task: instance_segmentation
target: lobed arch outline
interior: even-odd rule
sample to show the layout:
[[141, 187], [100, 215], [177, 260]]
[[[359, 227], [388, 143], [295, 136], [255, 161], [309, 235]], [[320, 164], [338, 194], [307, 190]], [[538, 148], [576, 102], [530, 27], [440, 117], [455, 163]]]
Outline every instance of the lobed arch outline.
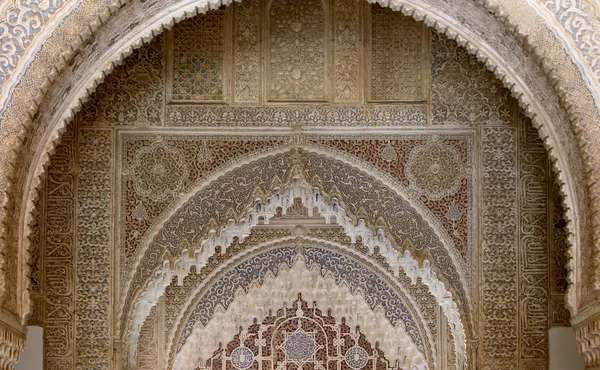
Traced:
[[[143, 41], [149, 40], [164, 28], [169, 27], [176, 21], [204, 11], [209, 7], [208, 3], [198, 4], [194, 2], [167, 14], [152, 23], [150, 19], [143, 30], [136, 30], [136, 37], [125, 37], [111, 48], [112, 54], [96, 63], [103, 66], [96, 69], [98, 73], [88, 75], [77, 89], [69, 94], [74, 99], [62, 99], [72, 103], [65, 103], [59, 110], [62, 114], [57, 114], [52, 125], [53, 130], [48, 132], [44, 141], [47, 145], [39, 148], [34, 165], [26, 183], [28, 188], [22, 202], [22, 211], [20, 215], [20, 241], [21, 249], [27, 252], [29, 242], [27, 236], [30, 230], [31, 217], [30, 212], [33, 208], [33, 202], [37, 196], [36, 188], [39, 184], [39, 176], [44, 174], [44, 167], [48, 162], [48, 155], [52, 150], [64, 126], [80, 108], [82, 104], [106, 74], [110, 72], [116, 63], [127, 55]], [[425, 21], [428, 25], [456, 40], [486, 64], [518, 98], [528, 115], [533, 118], [534, 125], [541, 129], [540, 133], [549, 149], [561, 147], [557, 144], [559, 135], [553, 132], [550, 125], [551, 120], [542, 107], [542, 103], [535, 99], [534, 94], [516, 74], [509, 73], [498, 61], [504, 59], [471, 32], [464, 32], [464, 26], [429, 8], [420, 7], [412, 1], [398, 1], [391, 2], [381, 1], [382, 5], [393, 7], [416, 19]], [[566, 194], [567, 216], [570, 220], [570, 241], [574, 257], [579, 257], [580, 241], [577, 237], [583, 232], [580, 223], [583, 217], [575, 217], [585, 210], [579, 208], [583, 195], [577, 193], [575, 183], [579, 183], [573, 176], [565, 154], [559, 150], [549, 152], [559, 174], [559, 178], [564, 185], [563, 190]], [[574, 315], [577, 301], [577, 290], [570, 289], [568, 302]], [[578, 281], [576, 258], [571, 260], [570, 277], [573, 284]]]
[[[293, 142], [291, 145], [267, 150], [234, 161], [210, 174], [197, 184], [186, 191], [185, 195], [180, 197], [165, 209], [140, 240], [136, 253], [133, 257], [135, 261], [131, 264], [124, 283], [125, 290], [121, 291], [117, 317], [121, 335], [129, 328], [122, 325], [127, 320], [136, 303], [131, 306], [126, 305], [126, 299], [132, 295], [132, 302], [137, 302], [141, 299], [142, 291], [132, 291], [130, 285], [143, 261], [146, 252], [164, 227], [186, 204], [205, 188], [226, 174], [231, 174], [243, 166], [273, 156], [290, 152], [298, 149]], [[361, 172], [382, 183], [394, 193], [407, 202], [410, 206], [430, 227], [438, 239], [441, 245], [448, 253], [460, 279], [460, 285], [467, 299], [466, 304], [470, 305], [470, 273], [455, 247], [452, 240], [436, 217], [414, 196], [410, 196], [403, 185], [386, 173], [363, 161], [348, 154], [308, 144], [303, 142], [302, 150], [308, 153], [313, 153], [351, 166]], [[231, 233], [249, 234], [251, 228], [248, 222], [242, 226], [230, 223], [219, 230], [221, 234], [231, 226]], [[229, 238], [230, 244], [234, 235]], [[256, 193], [255, 198], [261, 196]], [[473, 318], [469, 318], [470, 325]], [[313, 187], [312, 183], [306, 186]], [[146, 281], [145, 286], [151, 283]]]
[[[245, 324], [249, 325], [254, 317], [260, 320], [269, 313], [269, 309], [275, 310], [295, 300], [300, 291], [304, 300], [315, 301], [322, 311], [329, 309], [334, 313], [338, 322], [344, 317], [348, 326], [361, 325], [361, 330], [373, 344], [380, 339], [388, 339], [389, 331], [384, 338], [378, 332], [382, 327], [392, 331], [416, 347], [412, 340], [405, 331], [403, 323], [397, 323], [395, 328], [386, 316], [381, 306], [369, 307], [365, 301], [365, 293], [361, 287], [352, 288], [346, 280], [336, 282], [332, 272], [323, 273], [317, 263], [307, 266], [304, 256], [298, 252], [294, 258], [292, 265], [288, 266], [285, 262], [279, 265], [277, 277], [273, 275], [271, 271], [267, 272], [263, 283], [250, 286], [247, 293], [242, 289], [236, 292], [235, 300], [226, 308], [219, 306], [214, 311], [230, 318], [237, 303], [244, 307], [256, 297], [255, 293], [273, 292], [273, 299], [269, 302], [255, 303], [256, 311], [244, 311], [247, 315]], [[204, 279], [188, 297], [175, 322], [174, 329], [179, 328], [189, 320], [188, 309], [194, 306], [204, 296], [203, 291], [214, 284], [214, 278], [249, 260], [255, 255], [265, 255], [278, 249], [292, 246], [303, 248], [315, 246], [320, 249], [327, 249], [331, 253], [339, 255], [343, 253], [358, 261], [362, 256], [354, 250], [334, 242], [299, 235], [271, 240], [260, 244], [236, 256], [235, 262], [219, 268]], [[386, 277], [412, 307], [425, 332], [420, 334], [428, 341], [432, 365], [437, 366], [436, 357], [438, 353], [435, 340], [417, 303], [414, 296], [407, 291], [402, 283], [394, 279], [389, 272], [379, 266], [374, 265], [368, 269]], [[190, 356], [198, 335], [215, 327], [214, 316], [205, 327], [197, 323], [183, 345], [179, 349], [176, 340], [178, 331], [174, 330], [166, 341], [171, 344], [165, 357], [165, 367], [170, 368], [170, 359], [174, 357], [173, 365], [177, 364], [177, 358]], [[366, 314], [361, 317], [352, 317], [352, 308], [347, 300], [340, 302], [340, 296], [347, 298], [356, 298], [363, 310], [356, 312]], [[397, 348], [395, 342], [390, 341], [386, 344], [380, 345], [389, 360], [394, 361], [392, 350]], [[304, 283], [307, 278], [316, 278], [316, 289], [312, 289]], [[234, 324], [228, 329], [235, 332], [239, 326]], [[426, 361], [427, 355], [415, 349]], [[293, 271], [303, 274], [288, 275]], [[295, 276], [304, 277], [290, 281]], [[172, 369], [180, 369], [175, 365]], [[457, 356], [457, 362], [462, 360]], [[290, 283], [294, 288], [290, 289]]]
[[132, 350], [135, 351], [139, 332], [146, 318], [175, 277], [180, 285], [193, 265], [198, 270], [205, 266], [209, 258], [216, 253], [216, 247], [220, 246], [223, 254], [236, 237], [242, 242], [250, 233], [252, 228], [259, 225], [261, 218], [267, 225], [280, 207], [284, 215], [294, 198], [299, 197], [311, 216], [313, 208], [318, 208], [319, 214], [325, 217], [326, 223], [334, 222], [342, 227], [353, 243], [360, 237], [369, 250], [369, 254], [374, 254], [376, 246], [397, 277], [401, 268], [415, 284], [417, 278], [421, 278], [456, 329], [462, 331], [455, 334], [456, 341], [464, 344], [457, 345], [457, 353], [461, 354], [466, 352], [466, 338], [458, 307], [452, 298], [452, 294], [438, 278], [436, 273], [431, 268], [429, 261], [425, 260], [422, 267], [411, 255], [409, 251], [397, 251], [390, 240], [386, 238], [384, 230], [380, 229], [376, 231], [368, 228], [363, 220], [353, 220], [336, 198], [328, 199], [321, 194], [319, 189], [307, 183], [300, 177], [294, 177], [292, 182], [283, 189], [276, 190], [270, 198], [258, 200], [254, 206], [249, 207], [246, 217], [238, 223], [231, 219], [218, 233], [212, 229], [200, 242], [194, 250], [185, 249], [174, 261], [169, 259], [164, 260], [161, 268], [154, 273], [154, 278], [145, 284], [145, 289], [137, 295], [132, 308], [119, 310], [121, 315], [127, 315], [123, 336], [126, 340], [129, 363], [133, 363]]
[[[211, 319], [204, 327], [200, 322], [195, 325], [192, 332], [175, 356], [173, 369], [183, 369], [178, 364], [186, 364], [201, 363], [212, 355], [211, 351], [219, 345], [214, 340], [217, 332], [224, 344], [237, 333], [239, 326], [245, 331], [256, 319], [259, 323], [271, 312], [275, 312], [282, 307], [289, 307], [289, 303], [294, 302], [299, 292], [307, 302], [315, 302], [317, 307], [324, 312], [331, 310], [338, 324], [344, 319], [346, 324], [351, 327], [360, 326], [368, 341], [373, 344], [383, 338], [383, 343], [379, 343], [388, 360], [393, 363], [397, 360], [403, 365], [411, 365], [420, 360], [413, 361], [413, 356], [423, 355], [406, 333], [402, 325], [392, 326], [380, 306], [373, 309], [366, 304], [361, 287], [352, 290], [344, 280], [337, 284], [332, 274], [328, 273], [323, 277], [318, 270], [316, 264], [307, 267], [303, 256], [297, 254], [290, 268], [286, 263], [279, 264], [277, 277], [270, 270], [266, 275], [262, 284], [253, 284], [246, 293], [242, 288], [237, 291], [233, 302], [226, 308], [217, 306]], [[397, 347], [409, 348], [409, 361], [398, 356]], [[430, 347], [433, 343], [429, 329], [425, 324]], [[176, 322], [181, 322], [181, 314]], [[307, 283], [313, 283], [312, 289]], [[184, 306], [189, 307], [190, 300]], [[382, 337], [378, 333], [385, 333]], [[264, 296], [269, 298], [261, 300]]]

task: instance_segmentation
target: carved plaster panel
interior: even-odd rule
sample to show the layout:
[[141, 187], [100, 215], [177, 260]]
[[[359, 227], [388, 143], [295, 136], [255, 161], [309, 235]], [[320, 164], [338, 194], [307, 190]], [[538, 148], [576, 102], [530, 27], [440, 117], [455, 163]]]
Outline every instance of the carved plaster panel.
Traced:
[[175, 25], [170, 35], [168, 67], [169, 78], [168, 99], [173, 102], [184, 102], [221, 101], [225, 100], [226, 62], [225, 55], [226, 41], [226, 14], [231, 10], [217, 9], [184, 21]]
[[328, 90], [327, 84], [328, 49], [329, 51], [328, 33], [326, 29], [326, 9], [323, 0], [307, 0], [300, 2], [293, 0], [274, 0], [269, 3], [268, 20], [268, 28], [267, 77], [267, 96], [269, 101], [322, 101], [326, 99]]

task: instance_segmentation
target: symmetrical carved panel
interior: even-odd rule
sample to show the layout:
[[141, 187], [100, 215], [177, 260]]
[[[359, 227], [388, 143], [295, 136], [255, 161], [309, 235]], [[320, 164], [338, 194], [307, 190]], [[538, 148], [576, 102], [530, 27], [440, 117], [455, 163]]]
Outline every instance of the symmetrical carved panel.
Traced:
[[327, 77], [326, 68], [326, 45], [325, 12], [323, 0], [307, 0], [303, 1], [287, 0], [275, 0], [270, 4], [268, 25], [269, 47], [267, 57], [268, 65], [267, 82], [267, 96], [270, 101], [314, 101], [325, 100], [327, 91], [326, 84]]
[[359, 328], [350, 328], [345, 322], [333, 317], [331, 312], [326, 315], [314, 304], [310, 305], [299, 295], [297, 299], [271, 315], [265, 318], [261, 324], [255, 323], [249, 326], [247, 331], [240, 332], [225, 346], [216, 350], [211, 358], [205, 363], [201, 363], [196, 369], [226, 370], [234, 367], [238, 369], [246, 369], [258, 364], [267, 369], [320, 369], [355, 370], [366, 368], [377, 370], [385, 370], [391, 368], [400, 368], [407, 363], [411, 364], [410, 368], [416, 370], [427, 369], [426, 364], [418, 365], [408, 361], [404, 363], [388, 361], [384, 352], [377, 345], [373, 346]]
[[371, 8], [371, 31], [370, 86], [370, 100], [377, 101], [420, 101], [428, 98], [427, 88], [429, 84], [426, 65], [428, 60], [428, 39], [425, 25], [415, 20], [389, 8], [374, 4]]
[[362, 40], [360, 22], [362, 2], [353, 0], [336, 0], [334, 7], [334, 51], [335, 85], [334, 90], [335, 94], [334, 99], [337, 102], [356, 102], [360, 101], [362, 89], [361, 77], [362, 75], [360, 53], [361, 55], [361, 44]]
[[[248, 297], [244, 302], [248, 302], [248, 309], [255, 307], [258, 312], [247, 312], [249, 318], [256, 317], [260, 320], [266, 316], [268, 311], [274, 311], [279, 304], [293, 300], [293, 294], [290, 298], [288, 289], [298, 284], [276, 279], [283, 270], [287, 271], [299, 257], [323, 278], [332, 280], [337, 284], [344, 282], [351, 293], [344, 300], [351, 299], [352, 295], [361, 294], [370, 308], [367, 312], [356, 313], [338, 310], [343, 303], [334, 300], [342, 298], [338, 295], [333, 301], [327, 295], [325, 286], [319, 287], [320, 278], [314, 278], [308, 270], [300, 268], [306, 288], [299, 289], [314, 299], [333, 311], [346, 317], [349, 323], [359, 324], [368, 318], [371, 311], [380, 306], [386, 308], [380, 311], [393, 327], [400, 325], [413, 344], [405, 344], [404, 349], [415, 346], [421, 354], [400, 356], [400, 361], [404, 360], [417, 365], [427, 356], [429, 366], [433, 366], [430, 358], [435, 351], [426, 339], [423, 324], [416, 318], [414, 309], [404, 295], [394, 287], [394, 283], [375, 273], [372, 267], [361, 267], [365, 263], [338, 251], [329, 250], [322, 242], [308, 242], [316, 246], [298, 248], [295, 244], [306, 244], [298, 239], [298, 243], [282, 242], [270, 247], [268, 251], [256, 251], [251, 258], [245, 258], [237, 263], [235, 268], [225, 270], [214, 280], [199, 291], [199, 295], [189, 305], [175, 337], [179, 339], [177, 352], [181, 353], [183, 347], [196, 328], [206, 328], [206, 334], [214, 339], [214, 330], [209, 330], [212, 320], [220, 314], [220, 306], [227, 310], [232, 303], [237, 302], [233, 296], [241, 294], [248, 294], [252, 291], [259, 292], [255, 288], [273, 280], [274, 293], [263, 296], [254, 294]], [[239, 325], [247, 325], [239, 315], [233, 315], [234, 322], [223, 323], [232, 329]], [[394, 341], [395, 335], [387, 335], [384, 343], [380, 346], [389, 350], [396, 347], [387, 342]], [[377, 333], [373, 328], [364, 328], [373, 340]], [[398, 353], [390, 353], [391, 359], [398, 359]], [[263, 299], [253, 303], [249, 302], [259, 296]], [[360, 287], [353, 283], [363, 281]], [[186, 345], [186, 351], [194, 348]], [[379, 283], [374, 284], [372, 278]], [[372, 291], [373, 286], [379, 287]], [[282, 278], [287, 275], [282, 272]]]
[[259, 0], [246, 0], [248, 1], [239, 2], [234, 5], [235, 13], [235, 50], [234, 77], [235, 103], [258, 103], [260, 96], [260, 79], [261, 73], [260, 66], [261, 50], [260, 46], [261, 36], [261, 9]]
[[226, 9], [217, 9], [184, 21], [175, 25], [172, 32], [172, 41], [169, 61], [170, 83], [169, 87], [170, 101], [178, 102], [195, 101], [223, 101], [225, 96], [225, 17]]
[[78, 131], [79, 169], [77, 202], [76, 285], [76, 312], [77, 318], [75, 327], [76, 361], [76, 368], [109, 369], [112, 349], [111, 281], [114, 276], [112, 266], [112, 222], [111, 212], [113, 179], [113, 132], [106, 130], [91, 130], [83, 129]]
[[[547, 367], [547, 327], [568, 324], [569, 314], [564, 305], [567, 234], [558, 189], [548, 190], [548, 158], [529, 121], [519, 121], [511, 95], [477, 60], [457, 44], [396, 12], [350, 0], [275, 0], [269, 8], [265, 0], [245, 0], [226, 9], [215, 10], [182, 23], [172, 31], [137, 50], [105, 79], [79, 116], [78, 128], [69, 130], [53, 157], [39, 206], [40, 224], [34, 224], [31, 272], [32, 291], [43, 291], [44, 300], [34, 300], [45, 326], [45, 366], [50, 369], [109, 368], [118, 324], [111, 320], [114, 311], [125, 322], [138, 293], [162, 262], [195, 247], [213, 229], [227, 225], [231, 218], [237, 226], [259, 193], [268, 196], [290, 176], [292, 161], [288, 154], [274, 155], [223, 174], [224, 166], [289, 142], [289, 127], [305, 126], [311, 153], [303, 152], [303, 175], [372, 229], [382, 228], [397, 250], [410, 250], [419, 263], [428, 259], [461, 307], [468, 338], [481, 337], [479, 351], [484, 370], [543, 369]], [[207, 282], [209, 272], [233, 259], [228, 249], [224, 255], [213, 256], [202, 271], [188, 275], [181, 286], [168, 286], [165, 306], [153, 311], [140, 330], [137, 364], [141, 369], [155, 369], [164, 351], [158, 344], [164, 318], [166, 333], [172, 333], [191, 290]], [[410, 287], [430, 333], [441, 331], [426, 286]], [[187, 192], [219, 174], [178, 211], [170, 208]], [[310, 230], [315, 237], [348, 243], [343, 232]], [[269, 125], [278, 136], [257, 138], [244, 128]], [[301, 216], [308, 219], [309, 210], [296, 201], [282, 222]], [[120, 313], [112, 299], [131, 287]], [[435, 137], [427, 128], [407, 133], [409, 126], [427, 126], [435, 123]], [[340, 126], [383, 132], [358, 135]], [[423, 204], [429, 211], [425, 220], [413, 208]], [[407, 193], [407, 202], [387, 185], [392, 184]], [[289, 230], [264, 236], [273, 240], [290, 234]], [[312, 101], [328, 101], [347, 105], [307, 105]], [[481, 160], [472, 154], [473, 143], [480, 143]], [[453, 364], [457, 362], [456, 352], [441, 353]], [[144, 132], [132, 126], [167, 126]], [[263, 104], [265, 100], [272, 102], [297, 102], [301, 105]], [[459, 133], [440, 125], [463, 125]], [[205, 135], [223, 127], [224, 136]], [[156, 223], [173, 215], [160, 231]], [[236, 254], [246, 248], [233, 243]], [[386, 184], [376, 181], [374, 174], [381, 175]], [[375, 254], [385, 268], [385, 257]], [[364, 105], [364, 99], [382, 104]], [[112, 202], [119, 208], [113, 217]], [[432, 38], [431, 63], [428, 42]], [[327, 136], [318, 129], [327, 126]], [[331, 152], [331, 158], [316, 153]]]

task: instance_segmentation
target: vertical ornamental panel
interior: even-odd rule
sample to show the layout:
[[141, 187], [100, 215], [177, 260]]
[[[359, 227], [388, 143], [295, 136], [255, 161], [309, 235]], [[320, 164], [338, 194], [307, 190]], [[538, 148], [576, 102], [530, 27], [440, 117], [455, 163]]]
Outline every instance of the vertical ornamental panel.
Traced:
[[259, 103], [260, 69], [260, 4], [259, 0], [246, 0], [235, 4], [235, 76], [235, 103]]
[[45, 203], [43, 212], [42, 231], [44, 238], [44, 244], [43, 249], [46, 274], [44, 280], [44, 369], [51, 370], [68, 370], [73, 369], [74, 343], [73, 328], [74, 284], [74, 240], [75, 232], [74, 223], [75, 219], [74, 188], [76, 141], [74, 125], [69, 126], [51, 158], [51, 165], [48, 170], [48, 176], [45, 183]]
[[517, 224], [518, 218], [517, 209], [517, 157], [516, 153], [517, 133], [515, 127], [482, 127], [481, 131], [482, 179], [481, 183], [482, 209], [481, 229], [482, 245], [481, 251], [482, 291], [483, 295], [481, 305], [483, 320], [482, 337], [483, 343], [483, 370], [517, 369], [518, 327], [518, 314], [517, 247], [518, 243]]
[[536, 129], [532, 126], [530, 120], [522, 118], [520, 122], [519, 159], [519, 215], [520, 219], [519, 230], [519, 268], [520, 294], [519, 298], [520, 369], [527, 370], [545, 369], [548, 355], [548, 330], [549, 326], [548, 313], [549, 276], [548, 207], [548, 162], [547, 155]]
[[80, 369], [110, 369], [111, 347], [112, 348], [110, 286], [112, 277], [111, 264], [111, 215], [113, 142], [112, 131], [94, 130], [80, 130], [78, 134], [79, 156], [79, 169], [77, 203], [77, 242], [76, 255], [77, 266], [76, 303], [76, 366]]
[[429, 84], [426, 70], [428, 50], [426, 29], [424, 24], [405, 16], [400, 12], [375, 4], [371, 8], [371, 47], [370, 70], [370, 101], [421, 101], [427, 98], [425, 87]]
[[224, 100], [225, 32], [225, 9], [218, 9], [197, 16], [177, 24], [172, 31], [173, 39], [170, 48], [170, 73], [171, 83], [170, 100], [174, 102], [215, 102]]
[[360, 57], [360, 44], [361, 40], [360, 17], [361, 2], [354, 0], [336, 0], [334, 10], [334, 28], [335, 36], [334, 40], [335, 96], [334, 98], [336, 102], [353, 102], [355, 103], [359, 101], [362, 71]]
[[268, 99], [272, 101], [322, 101], [326, 99], [325, 13], [322, 0], [274, 0], [269, 10], [269, 39], [267, 56], [268, 60]]

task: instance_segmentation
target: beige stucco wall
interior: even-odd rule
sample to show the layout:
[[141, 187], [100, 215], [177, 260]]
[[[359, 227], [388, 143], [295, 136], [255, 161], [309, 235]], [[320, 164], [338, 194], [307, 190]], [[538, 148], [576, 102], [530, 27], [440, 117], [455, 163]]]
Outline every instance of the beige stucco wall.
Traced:
[[43, 330], [41, 327], [33, 326], [28, 327], [26, 346], [21, 356], [21, 359], [16, 368], [16, 370], [43, 370]]
[[584, 370], [584, 362], [583, 357], [579, 354], [573, 334], [573, 329], [570, 327], [554, 327], [549, 330], [549, 370]]

